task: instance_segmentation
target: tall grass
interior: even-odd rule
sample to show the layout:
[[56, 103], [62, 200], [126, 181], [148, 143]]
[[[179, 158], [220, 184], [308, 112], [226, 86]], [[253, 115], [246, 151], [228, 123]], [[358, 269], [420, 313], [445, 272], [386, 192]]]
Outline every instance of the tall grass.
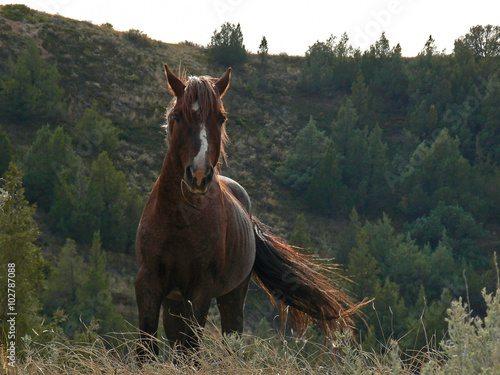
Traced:
[[90, 325], [85, 332], [71, 341], [55, 329], [49, 329], [32, 337], [26, 336], [22, 340], [17, 369], [11, 370], [2, 362], [3, 374], [122, 374], [232, 374], [340, 374], [411, 374], [434, 375], [461, 374], [500, 374], [500, 293], [499, 289], [495, 295], [483, 293], [487, 306], [487, 315], [484, 320], [472, 318], [467, 306], [461, 301], [454, 301], [448, 312], [449, 337], [441, 342], [438, 348], [426, 347], [409, 359], [401, 354], [395, 341], [389, 341], [380, 353], [365, 351], [354, 341], [349, 333], [341, 334], [328, 347], [310, 342], [305, 339], [291, 339], [278, 335], [265, 339], [250, 335], [224, 337], [214, 324], [210, 324], [204, 333], [198, 354], [189, 358], [177, 358], [176, 365], [172, 364], [175, 354], [163, 338], [159, 339], [160, 355], [153, 361], [140, 368], [135, 359], [136, 334], [129, 333], [101, 336], [95, 333], [95, 326]]

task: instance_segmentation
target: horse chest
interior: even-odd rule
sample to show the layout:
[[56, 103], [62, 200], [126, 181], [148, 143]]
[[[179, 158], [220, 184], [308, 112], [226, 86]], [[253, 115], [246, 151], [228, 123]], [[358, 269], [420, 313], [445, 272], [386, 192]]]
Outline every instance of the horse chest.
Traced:
[[182, 228], [172, 226], [167, 229], [162, 248], [162, 256], [167, 262], [171, 263], [172, 261], [178, 265], [190, 265], [195, 264], [202, 269], [206, 268], [218, 258], [224, 247], [223, 235], [224, 229], [221, 220], [216, 220], [212, 219], [210, 223], [204, 219], [203, 224], [197, 225], [192, 225]]

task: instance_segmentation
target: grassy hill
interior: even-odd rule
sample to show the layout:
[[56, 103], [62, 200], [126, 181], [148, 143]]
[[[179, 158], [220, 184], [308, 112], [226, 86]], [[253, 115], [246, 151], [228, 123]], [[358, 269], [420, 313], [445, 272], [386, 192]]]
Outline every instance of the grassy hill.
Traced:
[[[227, 67], [210, 62], [203, 47], [187, 43], [175, 45], [152, 40], [138, 30], [118, 32], [106, 25], [100, 26], [21, 8], [13, 15], [0, 15], [2, 43], [0, 69], [6, 71], [8, 61], [14, 60], [25, 47], [28, 39], [35, 39], [45, 59], [55, 65], [61, 75], [61, 85], [67, 96], [68, 118], [64, 119], [64, 126], [71, 127], [86, 109], [97, 103], [98, 109], [120, 129], [122, 145], [118, 151], [117, 162], [141, 192], [148, 192], [161, 165], [164, 153], [164, 133], [160, 126], [164, 123], [165, 110], [172, 97], [167, 87], [163, 67], [165, 62], [176, 71], [189, 74], [220, 76]], [[307, 122], [310, 114], [328, 122], [336, 105], [335, 100], [323, 100], [319, 103], [297, 93], [295, 87], [300, 68], [301, 58], [284, 56], [270, 56], [271, 61], [264, 75], [260, 70], [257, 57], [252, 55], [246, 65], [234, 68], [230, 91], [224, 101], [229, 114], [228, 131], [231, 143], [228, 149], [229, 162], [223, 171], [244, 184], [259, 205], [266, 196], [270, 202], [279, 202], [272, 193], [280, 188], [271, 180], [273, 163], [278, 163], [297, 132]], [[19, 157], [34, 139], [35, 131], [21, 133], [6, 125]], [[330, 102], [329, 113], [325, 113], [324, 102]]]

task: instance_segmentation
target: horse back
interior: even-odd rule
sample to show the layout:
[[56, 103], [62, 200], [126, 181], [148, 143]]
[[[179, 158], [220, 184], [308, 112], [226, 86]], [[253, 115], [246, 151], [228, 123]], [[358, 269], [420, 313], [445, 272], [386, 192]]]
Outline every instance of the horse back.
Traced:
[[252, 210], [251, 203], [249, 195], [245, 189], [237, 182], [225, 176], [219, 176], [219, 180], [221, 184], [227, 187], [231, 193], [238, 201], [245, 210], [250, 217], [252, 216]]

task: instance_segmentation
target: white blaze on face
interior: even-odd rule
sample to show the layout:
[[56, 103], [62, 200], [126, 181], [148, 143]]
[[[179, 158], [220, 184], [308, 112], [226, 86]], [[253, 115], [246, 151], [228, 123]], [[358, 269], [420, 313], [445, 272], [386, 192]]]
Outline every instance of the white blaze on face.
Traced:
[[192, 105], [192, 110], [196, 112], [197, 111], [199, 110], [199, 105], [198, 101], [195, 101]]
[[204, 170], [204, 164], [206, 159], [206, 155], [208, 148], [207, 134], [205, 126], [205, 124], [201, 124], [201, 129], [199, 134], [200, 136], [200, 148], [198, 153], [195, 157], [193, 161], [193, 165], [197, 166], [198, 170]]

